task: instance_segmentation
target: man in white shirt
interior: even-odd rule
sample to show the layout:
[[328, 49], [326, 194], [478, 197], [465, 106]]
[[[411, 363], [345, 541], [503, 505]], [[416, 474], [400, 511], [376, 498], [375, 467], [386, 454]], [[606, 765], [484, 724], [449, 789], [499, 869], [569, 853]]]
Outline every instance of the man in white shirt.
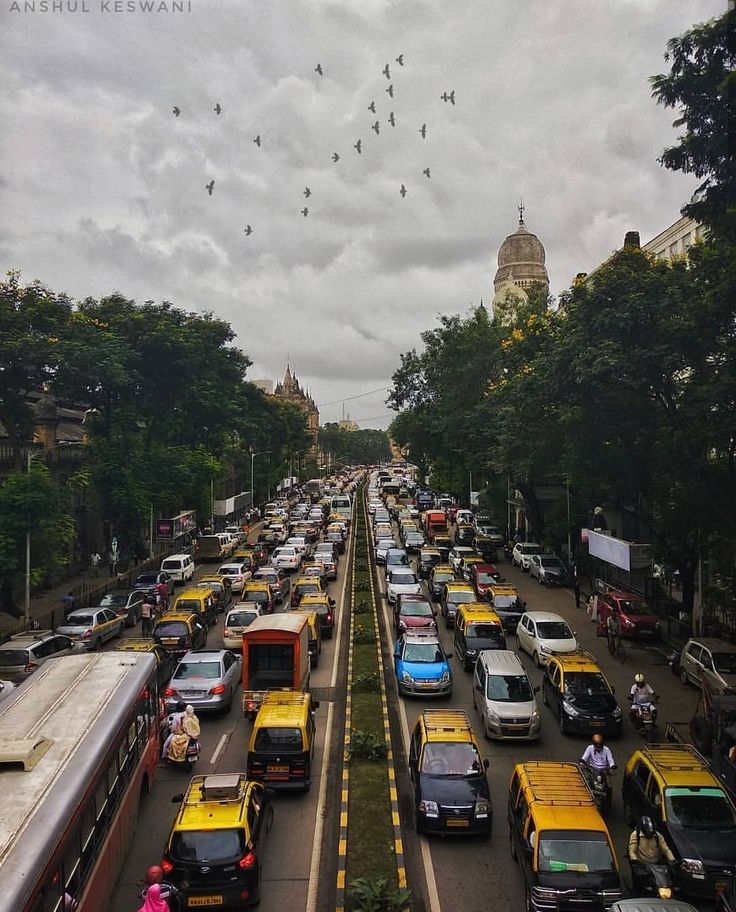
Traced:
[[611, 751], [604, 743], [603, 735], [597, 733], [592, 736], [592, 743], [588, 745], [581, 758], [581, 763], [592, 770], [599, 771], [603, 771], [607, 773], [613, 772], [617, 767]]

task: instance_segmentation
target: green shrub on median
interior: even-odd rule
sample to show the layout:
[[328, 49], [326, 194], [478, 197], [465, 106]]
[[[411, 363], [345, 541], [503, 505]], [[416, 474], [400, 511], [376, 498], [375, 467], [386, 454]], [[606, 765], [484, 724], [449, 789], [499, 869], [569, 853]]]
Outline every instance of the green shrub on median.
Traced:
[[350, 741], [348, 745], [348, 752], [351, 760], [355, 759], [362, 760], [376, 761], [386, 758], [388, 751], [388, 746], [382, 734], [372, 731], [354, 730], [351, 733]]
[[348, 912], [400, 912], [409, 907], [411, 900], [411, 892], [405, 889], [397, 892], [385, 877], [368, 878], [360, 877], [350, 882], [347, 893], [347, 906]]

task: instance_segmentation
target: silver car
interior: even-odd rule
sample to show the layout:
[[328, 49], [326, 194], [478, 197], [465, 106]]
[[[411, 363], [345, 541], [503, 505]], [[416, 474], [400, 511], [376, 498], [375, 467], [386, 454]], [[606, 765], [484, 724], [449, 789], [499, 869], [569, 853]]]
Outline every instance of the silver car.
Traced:
[[736, 647], [723, 640], [705, 637], [698, 637], [689, 639], [682, 651], [679, 662], [681, 680], [685, 685], [689, 682], [699, 684], [703, 681], [707, 682], [713, 692], [736, 692]]
[[125, 626], [125, 619], [119, 617], [112, 609], [104, 608], [93, 608], [91, 609], [79, 609], [70, 613], [62, 625], [57, 628], [57, 632], [66, 636], [79, 643], [89, 651], [97, 649], [106, 641], [122, 634]]
[[39, 630], [15, 635], [0, 646], [0, 678], [16, 683], [22, 682], [48, 660], [72, 653], [75, 646], [69, 637], [56, 634], [49, 630]]
[[16, 685], [10, 681], [0, 680], [0, 702], [11, 693], [15, 689]]
[[140, 589], [131, 590], [114, 590], [108, 593], [100, 600], [99, 608], [109, 608], [125, 621], [125, 626], [130, 627], [135, 626], [141, 616], [143, 600], [147, 593]]
[[181, 659], [165, 692], [166, 708], [168, 713], [174, 711], [179, 700], [192, 705], [197, 712], [222, 710], [229, 713], [241, 679], [241, 658], [228, 650], [197, 649], [188, 651]]

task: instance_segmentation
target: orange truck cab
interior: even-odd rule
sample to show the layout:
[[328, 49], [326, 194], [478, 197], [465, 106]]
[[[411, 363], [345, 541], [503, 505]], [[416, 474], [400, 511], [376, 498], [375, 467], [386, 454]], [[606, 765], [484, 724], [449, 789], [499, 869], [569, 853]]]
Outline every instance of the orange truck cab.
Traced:
[[431, 542], [436, 535], [446, 534], [448, 530], [447, 516], [444, 510], [429, 510], [425, 513], [424, 522], [427, 539]]
[[307, 615], [296, 612], [257, 617], [243, 632], [243, 652], [242, 675], [243, 709], [245, 715], [254, 718], [260, 707], [267, 692], [277, 690], [308, 691], [310, 678], [309, 627]]

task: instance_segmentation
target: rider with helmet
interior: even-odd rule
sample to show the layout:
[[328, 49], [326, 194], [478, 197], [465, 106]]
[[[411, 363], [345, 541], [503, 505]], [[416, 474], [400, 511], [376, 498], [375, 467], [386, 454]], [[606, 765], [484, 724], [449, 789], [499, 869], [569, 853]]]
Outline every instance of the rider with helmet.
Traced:
[[613, 772], [617, 767], [611, 751], [604, 743], [603, 735], [599, 733], [595, 733], [592, 737], [590, 746], [588, 745], [581, 758], [581, 764], [594, 771], [603, 771], [607, 773]]
[[654, 689], [646, 681], [643, 673], [639, 672], [634, 675], [634, 683], [631, 688], [629, 698], [631, 704], [630, 713], [630, 717], [633, 721], [637, 713], [637, 706], [650, 704], [652, 708], [652, 721], [656, 721], [657, 711], [655, 703], [656, 695]]
[[631, 833], [628, 845], [628, 855], [631, 867], [633, 886], [635, 894], [641, 892], [648, 878], [646, 865], [664, 864], [675, 861], [675, 857], [661, 834], [656, 829], [650, 816], [642, 816], [638, 826]]
[[165, 875], [163, 869], [158, 865], [152, 865], [147, 869], [145, 879], [146, 885], [140, 896], [145, 900], [147, 897], [149, 888], [155, 884], [159, 886], [159, 899], [167, 904], [168, 909], [172, 912], [176, 912], [180, 907], [179, 900], [180, 893], [175, 886], [164, 879]]

